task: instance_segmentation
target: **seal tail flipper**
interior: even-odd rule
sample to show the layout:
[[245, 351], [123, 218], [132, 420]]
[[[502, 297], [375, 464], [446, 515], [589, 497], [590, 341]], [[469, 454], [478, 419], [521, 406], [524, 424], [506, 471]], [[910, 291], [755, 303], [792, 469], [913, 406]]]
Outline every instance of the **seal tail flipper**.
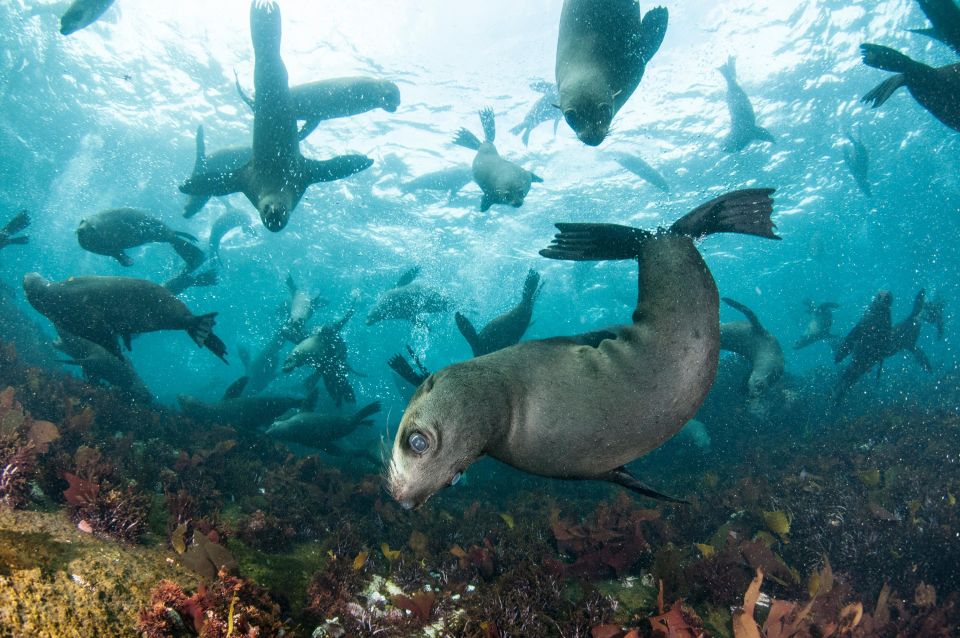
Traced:
[[223, 363], [228, 364], [226, 359], [227, 351], [225, 343], [216, 335], [211, 331], [202, 344], [220, 359]]
[[423, 383], [429, 375], [428, 373], [420, 372], [415, 371], [408, 361], [404, 358], [402, 354], [397, 353], [388, 360], [388, 365], [395, 373], [416, 388]]
[[543, 183], [544, 180], [541, 177], [534, 173], [528, 171], [528, 172], [530, 176], [531, 182], [538, 183]]
[[456, 134], [452, 142], [457, 145], [459, 145], [472, 150], [477, 150], [480, 148], [481, 142], [472, 132], [465, 128], [461, 128]]
[[364, 155], [356, 154], [338, 156], [328, 160], [305, 160], [304, 169], [306, 179], [308, 184], [340, 180], [367, 169], [373, 164], [373, 160]]
[[185, 233], [176, 232], [172, 235], [169, 243], [186, 264], [187, 269], [191, 271], [199, 267], [206, 259], [204, 252], [195, 244], [196, 238]]
[[[529, 138], [532, 130], [533, 129], [528, 127], [524, 131], [521, 137], [521, 140], [524, 146], [527, 147], [529, 142]], [[556, 123], [554, 129], [556, 131]], [[554, 122], [558, 122], [558, 120]]]
[[213, 333], [212, 329], [215, 324], [215, 318], [218, 313], [214, 312], [202, 315], [194, 316], [192, 323], [187, 329], [189, 335], [199, 347], [205, 347], [215, 354], [219, 358], [226, 363], [226, 347], [223, 341]]
[[772, 211], [773, 201], [770, 196], [775, 189], [761, 188], [735, 191], [725, 194], [698, 207], [674, 223], [670, 228], [670, 232], [689, 236], [695, 239], [718, 233], [737, 233], [779, 240], [782, 239], [773, 232], [776, 226], [770, 218]]
[[760, 323], [755, 313], [743, 304], [727, 297], [722, 297], [722, 301], [731, 307], [742, 313], [747, 319], [754, 331], [761, 331], [766, 332]]
[[313, 119], [311, 120], [307, 120], [300, 130], [298, 132], [298, 140], [302, 141], [308, 137], [320, 124], [321, 120], [317, 119]]
[[496, 131], [494, 111], [488, 107], [479, 111], [479, 115], [484, 133], [484, 142], [492, 144], [495, 140]]
[[[0, 230], [0, 234], [8, 237], [16, 234], [24, 230], [29, 226], [31, 221], [29, 214], [26, 210], [21, 210]], [[10, 239], [9, 243], [27, 243], [25, 242], [19, 242], [14, 239]]]
[[753, 133], [754, 138], [759, 140], [768, 142], [773, 143], [776, 141], [773, 135], [766, 129], [762, 127], [756, 126]]
[[660, 493], [646, 485], [634, 476], [623, 466], [622, 466], [598, 478], [602, 480], [608, 481], [629, 489], [634, 492], [653, 499], [680, 504], [690, 504], [689, 501], [679, 499]]
[[459, 330], [471, 348], [475, 356], [479, 356], [482, 349], [477, 331], [471, 322], [462, 313], [458, 312], [455, 315], [455, 320]]
[[717, 68], [717, 71], [722, 74], [728, 83], [736, 83], [735, 57], [730, 56], [725, 64]]
[[125, 267], [130, 267], [135, 263], [124, 251], [120, 251], [115, 257], [120, 264]]
[[642, 19], [641, 24], [641, 33], [642, 41], [640, 45], [640, 52], [644, 62], [648, 62], [653, 57], [660, 47], [666, 34], [668, 23], [668, 10], [664, 7], [656, 7], [645, 14]]
[[381, 411], [381, 405], [379, 401], [374, 401], [356, 412], [352, 419], [353, 424], [357, 424], [372, 425], [372, 421], [368, 421], [369, 417]]

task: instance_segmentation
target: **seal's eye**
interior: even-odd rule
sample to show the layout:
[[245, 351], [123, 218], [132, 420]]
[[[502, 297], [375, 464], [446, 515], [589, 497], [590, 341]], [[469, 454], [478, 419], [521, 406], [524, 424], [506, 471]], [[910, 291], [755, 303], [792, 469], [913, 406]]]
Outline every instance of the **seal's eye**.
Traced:
[[413, 452], [419, 455], [424, 453], [429, 447], [429, 443], [426, 437], [421, 432], [413, 432], [408, 439], [408, 445]]

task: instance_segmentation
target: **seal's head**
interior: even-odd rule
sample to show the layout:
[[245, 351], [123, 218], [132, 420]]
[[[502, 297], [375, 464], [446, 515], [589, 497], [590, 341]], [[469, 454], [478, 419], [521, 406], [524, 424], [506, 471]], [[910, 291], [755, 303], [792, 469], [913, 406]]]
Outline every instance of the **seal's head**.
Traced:
[[90, 250], [89, 246], [92, 246], [97, 232], [94, 222], [86, 219], [82, 219], [76, 231], [79, 245], [85, 249]]
[[47, 305], [49, 295], [47, 293], [51, 282], [34, 271], [25, 275], [23, 281], [23, 286], [25, 295], [29, 303], [39, 312], [44, 313]]
[[606, 82], [599, 74], [591, 73], [568, 79], [560, 88], [560, 107], [567, 123], [574, 130], [581, 141], [590, 146], [598, 146], [605, 138], [609, 130], [614, 114], [614, 96]]
[[431, 495], [443, 488], [455, 484], [469, 465], [483, 455], [495, 432], [508, 426], [508, 410], [504, 393], [500, 391], [499, 381], [488, 372], [471, 361], [451, 366], [432, 375], [421, 384], [404, 413], [396, 437], [388, 470], [388, 488], [392, 496], [406, 509], [421, 507]]
[[288, 197], [281, 193], [272, 193], [261, 197], [258, 206], [262, 222], [267, 229], [273, 232], [277, 232], [283, 229], [287, 225], [290, 213], [293, 207]]
[[399, 106], [401, 101], [399, 89], [395, 83], [384, 80], [381, 84], [381, 108], [386, 111], [391, 113], [395, 112]]

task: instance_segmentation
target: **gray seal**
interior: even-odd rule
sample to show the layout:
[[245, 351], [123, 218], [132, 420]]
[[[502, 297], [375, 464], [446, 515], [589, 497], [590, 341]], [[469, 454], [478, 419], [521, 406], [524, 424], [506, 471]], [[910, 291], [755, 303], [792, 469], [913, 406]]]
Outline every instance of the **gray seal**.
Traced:
[[52, 344], [70, 359], [62, 359], [60, 363], [79, 366], [88, 381], [96, 384], [105, 383], [117, 389], [138, 403], [151, 404], [154, 400], [153, 394], [140, 377], [129, 360], [124, 357], [117, 357], [96, 343], [71, 334], [63, 329], [57, 328], [59, 338]]
[[266, 430], [266, 434], [282, 441], [337, 454], [335, 441], [348, 436], [361, 426], [373, 426], [373, 421], [369, 418], [382, 410], [378, 400], [360, 409], [351, 416], [334, 415], [311, 412], [300, 412], [288, 418], [276, 421]]
[[392, 496], [405, 508], [419, 507], [436, 491], [457, 481], [469, 465], [485, 454], [526, 472], [549, 477], [611, 481], [644, 495], [667, 499], [632, 476], [623, 466], [656, 448], [678, 432], [699, 408], [715, 377], [719, 353], [719, 298], [713, 278], [692, 239], [723, 231], [773, 238], [771, 188], [732, 192], [700, 206], [665, 230], [654, 233], [615, 224], [556, 224], [560, 231], [551, 246], [540, 253], [547, 258], [582, 261], [589, 260], [637, 259], [639, 266], [639, 297], [632, 324], [577, 336], [528, 341], [447, 367], [431, 375], [417, 390], [402, 418], [393, 446], [387, 482]]
[[784, 356], [778, 340], [761, 323], [753, 311], [737, 301], [724, 297], [723, 302], [746, 316], [747, 322], [735, 322], [720, 324], [720, 349], [735, 353], [747, 359], [752, 366], [747, 382], [748, 400], [757, 401], [782, 377], [784, 370]]
[[444, 295], [436, 290], [420, 284], [415, 281], [421, 271], [418, 265], [404, 273], [397, 282], [394, 287], [382, 293], [373, 307], [369, 310], [365, 323], [370, 326], [385, 320], [404, 320], [416, 324], [420, 322], [423, 314], [443, 313], [454, 309], [453, 303]]
[[893, 297], [889, 291], [881, 290], [876, 295], [860, 320], [839, 344], [834, 354], [834, 360], [837, 365], [849, 356], [851, 361], [841, 373], [833, 396], [833, 408], [838, 407], [848, 390], [864, 375], [876, 366], [881, 365], [890, 349], [892, 327], [891, 312]]
[[845, 164], [853, 177], [858, 187], [862, 193], [868, 197], [872, 197], [869, 175], [869, 152], [860, 137], [855, 137], [852, 133], [848, 131], [846, 137], [850, 144], [844, 144], [842, 152]]
[[864, 64], [876, 68], [897, 74], [878, 85], [864, 96], [861, 101], [872, 104], [872, 108], [877, 108], [886, 102], [899, 87], [905, 86], [918, 104], [947, 126], [960, 132], [960, 64], [954, 64], [936, 68], [920, 63], [893, 49], [875, 44], [861, 44], [861, 50]]
[[294, 409], [310, 409], [315, 399], [313, 394], [305, 398], [282, 396], [259, 396], [245, 397], [241, 396], [248, 381], [248, 377], [241, 377], [227, 388], [222, 399], [215, 403], [209, 404], [189, 395], [179, 395], [177, 398], [183, 414], [196, 421], [213, 424], [232, 425], [244, 431], [252, 431], [270, 424], [280, 416]]
[[24, 235], [18, 235], [30, 225], [30, 218], [27, 210], [21, 210], [0, 230], [0, 250], [11, 245], [24, 245], [29, 243], [29, 237]]
[[648, 63], [660, 47], [667, 30], [668, 11], [660, 6], [641, 16], [638, 0], [565, 0], [562, 8], [557, 47], [555, 72], [559, 95], [559, 106], [566, 121], [583, 143], [594, 147], [604, 141], [614, 117], [638, 87]]
[[[313, 132], [322, 121], [353, 116], [379, 108], [391, 113], [395, 112], [400, 104], [400, 92], [396, 84], [384, 79], [361, 76], [353, 76], [327, 79], [290, 87], [290, 97], [294, 114], [297, 119], [306, 122], [297, 135], [300, 141]], [[252, 109], [256, 101], [245, 93], [237, 78], [236, 87], [242, 100]]]
[[465, 185], [473, 180], [472, 166], [455, 166], [426, 173], [401, 184], [400, 189], [402, 193], [408, 194], [423, 190], [443, 191], [448, 193], [448, 199], [453, 199]]
[[553, 121], [553, 134], [556, 135], [559, 122], [563, 115], [559, 107], [559, 93], [555, 84], [541, 81], [530, 85], [531, 89], [542, 94], [525, 116], [521, 123], [510, 129], [511, 134], [520, 135], [523, 146], [528, 146], [529, 138], [531, 131], [542, 123]]
[[34, 308], [53, 322], [56, 327], [96, 343], [118, 358], [122, 356], [118, 340], [122, 339], [127, 350], [131, 350], [131, 337], [136, 334], [165, 330], [185, 330], [199, 347], [205, 347], [226, 363], [226, 346], [212, 331], [217, 313], [194, 315], [185, 304], [164, 287], [145, 280], [122, 277], [85, 276], [73, 277], [61, 282], [52, 282], [35, 273], [29, 273], [24, 277], [23, 286], [27, 299]]
[[455, 318], [458, 328], [472, 349], [474, 356], [481, 356], [518, 343], [530, 325], [534, 303], [542, 287], [539, 273], [531, 269], [527, 274], [521, 299], [519, 303], [508, 311], [491, 320], [479, 333], [470, 321], [461, 313], [456, 313]]
[[133, 261], [125, 251], [149, 243], [168, 243], [184, 261], [186, 269], [192, 271], [201, 265], [206, 258], [203, 252], [196, 244], [197, 238], [187, 233], [172, 230], [166, 224], [142, 211], [131, 208], [118, 208], [104, 211], [81, 220], [76, 232], [79, 245], [84, 249], [90, 252], [115, 258], [122, 266], [133, 266]]
[[544, 182], [539, 176], [501, 157], [494, 145], [496, 131], [493, 111], [488, 108], [480, 111], [480, 117], [484, 134], [483, 143], [471, 132], [464, 128], [460, 129], [454, 139], [455, 144], [478, 151], [472, 163], [473, 178], [483, 192], [479, 211], [485, 212], [494, 204], [502, 204], [518, 207], [522, 206], [533, 182]]
[[803, 335], [793, 346], [795, 350], [803, 349], [819, 341], [832, 342], [835, 337], [831, 331], [833, 323], [833, 313], [840, 305], [834, 302], [826, 302], [819, 304], [812, 302], [807, 302], [807, 312], [812, 316], [808, 322]]
[[363, 155], [344, 155], [323, 161], [306, 159], [300, 153], [297, 126], [289, 89], [287, 71], [280, 54], [281, 30], [280, 9], [274, 1], [256, 0], [251, 4], [250, 17], [251, 37], [255, 55], [254, 83], [257, 97], [254, 106], [253, 147], [251, 160], [241, 168], [232, 172], [208, 173], [193, 176], [180, 186], [181, 193], [197, 196], [222, 196], [241, 191], [257, 209], [266, 228], [274, 233], [282, 230], [308, 187], [314, 183], [339, 180], [372, 166], [372, 160]]
[[757, 125], [755, 112], [746, 93], [737, 82], [735, 63], [735, 58], [730, 57], [726, 64], [717, 69], [723, 76], [727, 85], [727, 103], [731, 121], [731, 130], [720, 147], [726, 152], [731, 153], [740, 151], [756, 140], [774, 142], [774, 138], [768, 130]]
[[616, 155], [615, 159], [622, 167], [663, 192], [670, 192], [669, 185], [661, 174], [638, 155], [629, 155], [621, 153]]
[[77, 31], [85, 28], [100, 18], [103, 13], [114, 3], [114, 0], [74, 0], [65, 13], [61, 16], [60, 23], [60, 33], [65, 36], [69, 35]]
[[308, 387], [313, 387], [321, 378], [324, 382], [324, 386], [338, 408], [345, 401], [352, 404], [356, 402], [355, 392], [348, 379], [348, 372], [354, 372], [347, 359], [348, 349], [342, 334], [343, 329], [355, 313], [355, 307], [351, 307], [340, 320], [323, 326], [314, 334], [304, 339], [294, 347], [283, 363], [282, 371], [287, 374], [302, 366], [309, 366], [315, 369], [307, 383]]

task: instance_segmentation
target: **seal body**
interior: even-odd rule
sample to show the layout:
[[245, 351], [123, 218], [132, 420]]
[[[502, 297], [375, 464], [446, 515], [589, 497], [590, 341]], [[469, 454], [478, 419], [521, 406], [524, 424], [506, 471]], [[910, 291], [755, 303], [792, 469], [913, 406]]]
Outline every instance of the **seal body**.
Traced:
[[929, 319], [925, 312], [925, 290], [921, 289], [916, 295], [911, 312], [906, 318], [892, 326], [889, 346], [889, 356], [902, 352], [908, 352], [912, 354], [919, 365], [927, 372], [933, 371], [928, 357], [916, 343], [920, 335], [923, 322]]
[[342, 334], [343, 329], [355, 313], [355, 308], [351, 308], [346, 315], [336, 322], [324, 326], [315, 334], [306, 338], [296, 345], [284, 362], [282, 371], [288, 373], [302, 366], [309, 365], [315, 369], [315, 373], [308, 381], [308, 386], [312, 387], [322, 378], [328, 392], [339, 408], [343, 402], [356, 403], [355, 393], [348, 379], [348, 374], [351, 370], [347, 359], [348, 349]]
[[[247, 164], [252, 156], [252, 149], [248, 147], [235, 147], [218, 150], [208, 156], [205, 149], [205, 136], [202, 124], [196, 131], [196, 142], [195, 161], [190, 179], [199, 179], [203, 176], [214, 184], [208, 189], [221, 191], [228, 186], [217, 182], [226, 182], [232, 179], [233, 174]], [[183, 217], [189, 218], [195, 215], [203, 209], [212, 196], [207, 194], [190, 195], [184, 207]]]
[[723, 75], [727, 85], [727, 103], [731, 121], [731, 129], [721, 146], [723, 150], [729, 153], [737, 152], [742, 150], [755, 140], [773, 142], [774, 138], [770, 132], [756, 124], [756, 116], [748, 96], [738, 83], [736, 76], [735, 59], [731, 57], [724, 66], [719, 67], [718, 71]]
[[833, 311], [840, 306], [833, 302], [826, 302], [818, 305], [810, 301], [808, 311], [811, 316], [803, 335], [794, 345], [794, 349], [801, 349], [819, 341], [829, 341], [835, 338], [831, 331], [833, 323]]
[[331, 415], [312, 412], [301, 412], [286, 419], [276, 421], [267, 429], [266, 434], [280, 440], [326, 451], [330, 448], [330, 443], [349, 435], [360, 426], [369, 426], [373, 424], [369, 417], [381, 410], [380, 402], [374, 402], [358, 410], [353, 416]]
[[285, 413], [304, 406], [304, 399], [293, 397], [280, 397], [262, 396], [226, 398], [216, 403], [208, 404], [188, 395], [181, 395], [177, 397], [182, 412], [192, 419], [206, 423], [230, 424], [248, 432], [268, 425]]
[[613, 118], [639, 86], [647, 64], [659, 48], [666, 32], [668, 17], [667, 10], [661, 6], [652, 10], [642, 17], [637, 0], [565, 0], [561, 13], [555, 70], [560, 109], [565, 119], [581, 141], [590, 146], [598, 146], [607, 135]]
[[115, 356], [96, 343], [71, 334], [64, 330], [58, 329], [59, 338], [53, 346], [71, 358], [66, 363], [79, 366], [85, 378], [94, 383], [104, 382], [126, 394], [136, 401], [148, 404], [153, 403], [153, 395], [127, 358]]
[[418, 266], [403, 274], [394, 287], [381, 294], [375, 304], [368, 313], [365, 323], [370, 326], [385, 320], [404, 320], [414, 323], [418, 323], [424, 314], [447, 312], [453, 309], [453, 303], [446, 296], [434, 289], [415, 282], [420, 270]]
[[530, 270], [527, 275], [521, 300], [517, 305], [492, 320], [478, 333], [468, 318], [458, 312], [455, 316], [457, 326], [472, 349], [474, 356], [481, 356], [518, 343], [530, 325], [535, 300], [541, 288], [540, 275], [534, 270]]
[[114, 0], [74, 0], [65, 13], [61, 16], [60, 25], [60, 33], [65, 36], [71, 34], [88, 26], [94, 22], [113, 4]]
[[23, 285], [27, 299], [34, 308], [53, 322], [58, 328], [98, 344], [117, 357], [121, 356], [118, 337], [122, 338], [129, 350], [131, 335], [164, 330], [185, 330], [200, 347], [206, 347], [223, 360], [226, 353], [225, 345], [212, 331], [216, 314], [194, 315], [183, 302], [163, 287], [145, 280], [121, 277], [84, 276], [71, 278], [62, 282], [52, 282], [35, 273], [25, 275]]
[[918, 104], [947, 126], [960, 132], [960, 64], [956, 64], [935, 68], [913, 60], [907, 56], [887, 47], [871, 44], [862, 44], [861, 49], [864, 64], [869, 66], [891, 72], [897, 73], [876, 87], [864, 96], [861, 101], [871, 103], [874, 109], [880, 106], [901, 86], [905, 86]]
[[448, 367], [430, 376], [417, 390], [401, 420], [389, 467], [389, 490], [404, 507], [418, 507], [437, 490], [455, 482], [470, 463], [485, 454], [525, 471], [549, 477], [610, 480], [650, 496], [656, 494], [631, 477], [623, 465], [661, 445], [693, 417], [708, 391], [716, 373], [720, 341], [717, 285], [690, 238], [725, 230], [772, 237], [770, 190], [738, 191], [703, 205], [673, 225], [671, 231], [654, 234], [613, 224], [557, 224], [561, 232], [543, 256], [570, 260], [638, 259], [640, 297], [631, 324], [585, 335], [524, 342]]
[[871, 190], [871, 186], [869, 178], [869, 152], [859, 137], [855, 137], [849, 131], [846, 135], [849, 145], [844, 145], [843, 150], [844, 161], [848, 169], [862, 193], [868, 197], [872, 197]]
[[89, 252], [112, 257], [125, 266], [130, 266], [134, 263], [125, 250], [149, 243], [169, 243], [184, 260], [188, 270], [193, 270], [200, 266], [206, 259], [202, 250], [196, 246], [197, 238], [185, 233], [174, 231], [161, 221], [139, 210], [131, 208], [119, 208], [104, 211], [82, 220], [76, 232], [79, 245]]

